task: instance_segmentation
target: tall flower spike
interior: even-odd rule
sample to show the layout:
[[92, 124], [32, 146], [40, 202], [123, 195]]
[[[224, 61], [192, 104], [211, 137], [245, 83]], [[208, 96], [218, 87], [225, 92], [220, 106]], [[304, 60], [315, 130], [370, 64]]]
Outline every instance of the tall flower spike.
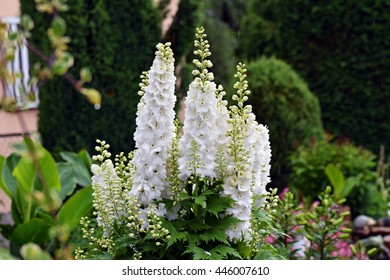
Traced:
[[230, 128], [227, 135], [230, 137], [230, 142], [227, 147], [227, 153], [229, 161], [227, 164], [228, 173], [225, 179], [224, 187], [222, 195], [230, 197], [236, 201], [232, 207], [227, 209], [227, 213], [241, 220], [237, 225], [226, 232], [231, 240], [250, 239], [251, 223], [252, 197], [253, 177], [253, 160], [251, 156], [253, 155], [252, 148], [248, 143], [252, 127], [248, 123], [249, 113], [251, 109], [249, 105], [244, 106], [245, 101], [247, 101], [250, 93], [246, 79], [246, 73], [245, 65], [239, 64], [237, 67], [237, 73], [235, 76], [238, 80], [233, 87], [237, 89], [237, 94], [233, 95], [233, 100], [237, 101], [237, 105], [231, 106], [231, 113]]
[[229, 112], [227, 106], [227, 101], [223, 99], [226, 93], [221, 85], [218, 85], [216, 93], [217, 101], [216, 124], [216, 128], [219, 132], [219, 133], [216, 145], [217, 145], [217, 177], [224, 179], [226, 174], [227, 152], [227, 146], [230, 139], [227, 135], [227, 131], [229, 130], [230, 126], [229, 124], [230, 120]]
[[198, 69], [194, 70], [193, 73], [196, 77], [190, 85], [188, 93], [185, 102], [185, 119], [183, 129], [183, 136], [179, 144], [179, 148], [181, 155], [179, 161], [180, 179], [187, 179], [191, 174], [195, 175], [212, 177], [216, 177], [216, 159], [217, 149], [216, 144], [220, 133], [216, 128], [217, 99], [215, 95], [216, 89], [216, 85], [213, 81], [214, 75], [207, 69], [212, 67], [211, 60], [205, 59], [211, 55], [208, 42], [203, 28], [198, 28], [194, 44], [197, 49], [193, 53], [200, 58], [192, 61]]
[[96, 215], [96, 219], [99, 227], [101, 227], [105, 236], [109, 236], [115, 224], [127, 216], [125, 202], [122, 198], [122, 187], [120, 178], [117, 176], [114, 165], [109, 158], [112, 155], [106, 150], [110, 146], [103, 141], [97, 140], [100, 145], [95, 148], [100, 154], [100, 155], [92, 157], [96, 160], [100, 161], [102, 165], [94, 164], [90, 167], [93, 174], [92, 178], [93, 198], [94, 215]]
[[257, 208], [263, 205], [264, 200], [263, 196], [267, 193], [266, 189], [266, 185], [271, 181], [270, 176], [270, 171], [271, 167], [270, 163], [271, 159], [271, 150], [269, 138], [269, 131], [267, 127], [261, 124], [257, 124], [255, 128], [256, 136], [257, 141], [254, 144], [254, 148], [255, 150], [253, 166], [254, 179], [253, 190], [254, 202], [253, 207]]
[[132, 162], [136, 169], [133, 179], [133, 187], [130, 194], [138, 199], [143, 206], [148, 206], [152, 201], [161, 199], [170, 195], [169, 185], [166, 178], [166, 164], [168, 157], [168, 151], [171, 146], [172, 140], [175, 134], [175, 127], [174, 123], [175, 113], [174, 108], [176, 100], [174, 93], [176, 79], [174, 75], [174, 62], [173, 53], [170, 47], [170, 43], [157, 45], [156, 57], [146, 79], [145, 74], [142, 78], [141, 89], [140, 93], [142, 97], [138, 107], [136, 122], [137, 127], [134, 136], [136, 148]]

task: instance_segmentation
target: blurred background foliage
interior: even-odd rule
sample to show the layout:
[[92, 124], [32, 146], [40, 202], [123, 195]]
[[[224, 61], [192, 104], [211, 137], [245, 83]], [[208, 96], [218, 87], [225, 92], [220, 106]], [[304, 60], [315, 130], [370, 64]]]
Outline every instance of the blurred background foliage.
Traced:
[[317, 98], [309, 89], [307, 85], [289, 65], [282, 61], [273, 57], [271, 58], [263, 57], [252, 61], [247, 65], [248, 69], [248, 81], [252, 92], [252, 96], [249, 100], [257, 117], [258, 122], [266, 124], [269, 128], [272, 147], [271, 172], [272, 184], [282, 187], [288, 185], [288, 177], [286, 174], [290, 173], [289, 158], [296, 148], [303, 145], [307, 145], [312, 141], [316, 139], [321, 140], [325, 137], [321, 121], [321, 115], [319, 103]]
[[308, 83], [310, 88], [319, 98], [322, 111], [322, 118], [326, 131], [341, 137], [347, 137], [357, 144], [378, 153], [381, 144], [390, 147], [390, 118], [389, 114], [390, 82], [390, 66], [389, 62], [390, 48], [390, 33], [388, 29], [390, 23], [389, 2], [380, 0], [346, 1], [342, 0], [318, 1], [296, 0], [249, 0], [246, 13], [241, 23], [240, 53], [248, 60], [265, 55], [273, 55], [289, 63]]
[[[78, 151], [84, 148], [92, 152], [96, 139], [104, 139], [111, 143], [113, 152], [130, 152], [134, 147], [134, 142], [131, 136], [135, 130], [136, 107], [139, 99], [138, 93], [139, 74], [147, 69], [152, 62], [155, 46], [160, 40], [160, 18], [151, 1], [139, 0], [126, 1], [118, 0], [68, 0], [70, 10], [62, 14], [68, 26], [66, 34], [72, 39], [68, 50], [75, 55], [75, 65], [71, 73], [75, 75], [79, 72], [81, 67], [89, 67], [93, 75], [91, 86], [99, 90], [102, 94], [102, 106], [100, 110], [96, 110], [62, 78], [56, 79], [47, 83], [40, 91], [39, 123], [38, 128], [42, 138], [44, 146], [57, 157], [61, 150]], [[34, 21], [36, 26], [32, 33], [32, 43], [44, 51], [50, 46], [47, 40], [46, 31], [50, 23], [50, 17], [36, 10], [34, 1], [26, 0], [21, 0], [21, 13], [30, 15]]]
[[[237, 62], [242, 61], [248, 64], [249, 81], [252, 92], [251, 103], [259, 121], [269, 126], [273, 151], [272, 164], [272, 186], [281, 189], [292, 184], [310, 197], [329, 182], [322, 169], [330, 162], [340, 166], [346, 177], [350, 176], [350, 169], [344, 169], [342, 162], [348, 161], [349, 156], [362, 148], [371, 152], [370, 164], [363, 164], [356, 172], [374, 174], [380, 145], [385, 149], [383, 166], [388, 166], [386, 153], [389, 148], [390, 131], [389, 106], [390, 88], [389, 67], [390, 33], [387, 28], [390, 24], [389, 2], [374, 0], [351, 1], [335, 0], [326, 1], [288, 0], [179, 0], [144, 1], [68, 0], [71, 10], [63, 14], [69, 25], [68, 31], [76, 62], [75, 73], [80, 65], [89, 66], [94, 74], [92, 85], [103, 93], [102, 110], [96, 111], [79, 94], [70, 94], [72, 90], [65, 82], [57, 80], [42, 88], [39, 127], [45, 147], [56, 155], [62, 150], [78, 151], [83, 148], [91, 152], [96, 138], [103, 138], [111, 143], [113, 152], [130, 151], [134, 144], [131, 136], [134, 130], [139, 74], [150, 67], [155, 45], [158, 41], [170, 41], [175, 54], [178, 81], [177, 95], [183, 99], [192, 78], [193, 36], [196, 27], [204, 25], [211, 46], [213, 69], [217, 82], [224, 86], [229, 98], [233, 91], [232, 80]], [[309, 152], [323, 146], [330, 147], [347, 139], [348, 144], [344, 150], [337, 156], [338, 160], [320, 156], [313, 165], [322, 172], [300, 172], [300, 179], [295, 178], [296, 161], [307, 148]], [[22, 11], [33, 16], [36, 26], [32, 41], [44, 49], [47, 42], [41, 39], [49, 21], [44, 16], [33, 9], [33, 1], [22, 0]], [[370, 186], [355, 188], [351, 196], [362, 197], [368, 193], [375, 198], [378, 190], [373, 177]], [[160, 23], [170, 17], [173, 22], [162, 35]], [[173, 2], [178, 3], [178, 11], [172, 15], [168, 14]], [[323, 142], [325, 133], [332, 135], [333, 143]], [[388, 188], [386, 178], [378, 177], [384, 186]], [[375, 207], [378, 216], [383, 211]]]

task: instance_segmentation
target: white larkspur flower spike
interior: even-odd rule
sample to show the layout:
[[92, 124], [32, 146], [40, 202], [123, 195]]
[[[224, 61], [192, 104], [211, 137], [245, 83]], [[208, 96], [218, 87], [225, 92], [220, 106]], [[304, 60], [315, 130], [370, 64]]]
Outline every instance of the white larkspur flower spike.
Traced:
[[238, 106], [231, 106], [231, 126], [228, 131], [230, 142], [227, 147], [227, 153], [228, 157], [227, 168], [228, 172], [226, 178], [225, 176], [223, 195], [233, 198], [236, 202], [231, 208], [227, 209], [227, 213], [243, 221], [225, 232], [231, 240], [238, 240], [242, 238], [248, 241], [251, 237], [251, 216], [252, 206], [256, 207], [260, 206], [262, 202], [261, 197], [265, 192], [265, 187], [269, 180], [269, 163], [271, 154], [270, 150], [268, 132], [267, 128], [258, 124], [253, 113], [250, 105], [243, 105], [247, 100], [250, 93], [246, 79], [246, 73], [245, 65], [239, 64], [237, 67], [238, 72], [235, 76], [238, 80], [235, 85], [238, 93], [232, 97], [237, 101]]
[[173, 53], [170, 47], [170, 43], [157, 45], [156, 57], [148, 74], [148, 79], [142, 80], [140, 93], [142, 97], [138, 107], [136, 122], [137, 127], [134, 136], [136, 148], [132, 162], [136, 169], [133, 179], [133, 187], [130, 193], [133, 196], [138, 198], [140, 203], [144, 206], [148, 206], [151, 202], [169, 196], [169, 185], [166, 180], [166, 164], [168, 156], [168, 151], [171, 146], [175, 131], [174, 121], [175, 115], [174, 107], [176, 100], [174, 93], [176, 79], [174, 75], [174, 62]]
[[255, 128], [257, 142], [254, 147], [255, 149], [253, 167], [254, 179], [253, 190], [253, 194], [254, 198], [253, 207], [257, 208], [263, 205], [263, 196], [267, 193], [266, 189], [266, 185], [271, 181], [270, 177], [270, 173], [271, 165], [270, 167], [271, 155], [271, 149], [269, 139], [269, 132], [267, 127], [261, 124], [257, 124]]
[[195, 42], [195, 47], [200, 48], [193, 53], [199, 56], [200, 60], [194, 59], [194, 63], [200, 70], [193, 70], [193, 74], [197, 76], [191, 84], [185, 102], [185, 119], [183, 129], [183, 136], [179, 144], [179, 148], [181, 155], [179, 159], [179, 169], [181, 178], [186, 179], [192, 174], [199, 176], [212, 177], [216, 177], [216, 167], [217, 141], [219, 136], [219, 132], [216, 128], [217, 114], [217, 99], [215, 95], [216, 89], [216, 85], [213, 81], [213, 74], [206, 69], [211, 67], [212, 63], [205, 58], [211, 55], [208, 42], [205, 38], [204, 29], [198, 27]]
[[226, 100], [223, 100], [223, 98], [226, 93], [221, 85], [219, 85], [216, 92], [217, 101], [216, 124], [216, 128], [218, 132], [218, 137], [216, 145], [218, 154], [217, 155], [217, 177], [223, 179], [226, 174], [226, 164], [228, 155], [227, 154], [227, 146], [229, 142], [230, 138], [227, 136], [227, 132], [230, 128], [229, 121], [230, 123], [230, 118]]
[[98, 226], [102, 227], [104, 234], [108, 237], [114, 224], [118, 222], [122, 218], [126, 216], [124, 201], [121, 196], [122, 192], [121, 180], [116, 174], [114, 165], [110, 159], [106, 159], [101, 165], [94, 164], [90, 167], [93, 174], [92, 178], [93, 198], [93, 205], [95, 209], [95, 213]]

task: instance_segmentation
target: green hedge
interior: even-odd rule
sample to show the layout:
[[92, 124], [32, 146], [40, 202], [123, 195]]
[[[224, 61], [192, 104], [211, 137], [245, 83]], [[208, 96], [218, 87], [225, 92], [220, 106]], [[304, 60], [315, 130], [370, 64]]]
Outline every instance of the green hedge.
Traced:
[[259, 122], [268, 126], [270, 131], [270, 140], [272, 149], [271, 170], [271, 181], [275, 187], [281, 188], [286, 187], [289, 170], [289, 157], [298, 145], [307, 145], [312, 139], [323, 139], [324, 135], [321, 120], [321, 116], [319, 104], [317, 99], [308, 88], [307, 85], [291, 67], [282, 61], [275, 58], [261, 58], [248, 64], [248, 81], [253, 95], [249, 99], [251, 104]]
[[247, 14], [241, 23], [241, 54], [249, 60], [264, 55], [274, 55], [292, 65], [308, 83], [310, 88], [319, 98], [322, 110], [323, 123], [326, 130], [340, 136], [347, 136], [356, 143], [377, 152], [381, 143], [390, 149], [390, 105], [388, 101], [390, 97], [390, 35], [388, 31], [390, 24], [389, 1], [371, 0], [350, 1], [340, 0], [318, 1], [296, 0], [249, 0]]
[[[111, 144], [113, 153], [121, 151], [127, 152], [134, 148], [134, 141], [132, 137], [135, 128], [136, 106], [139, 99], [137, 94], [138, 90], [139, 76], [143, 70], [148, 70], [152, 62], [155, 46], [160, 41], [160, 23], [157, 11], [152, 5], [152, 1], [140, 0], [125, 1], [117, 0], [68, 0], [70, 10], [62, 14], [68, 25], [67, 34], [72, 40], [70, 44], [70, 51], [75, 55], [75, 67], [70, 72], [77, 77], [80, 68], [86, 66], [91, 68], [93, 75], [93, 81], [89, 86], [98, 89], [102, 94], [102, 106], [101, 110], [95, 110], [82, 95], [74, 91], [68, 83], [61, 78], [57, 78], [47, 84], [40, 90], [39, 129], [45, 147], [57, 154], [61, 150], [77, 151], [85, 147], [91, 153], [97, 138], [106, 140]], [[49, 17], [36, 11], [34, 7], [34, 1], [21, 0], [22, 13], [31, 15], [36, 24], [31, 42], [47, 52], [50, 48], [46, 39], [46, 29], [50, 22]]]

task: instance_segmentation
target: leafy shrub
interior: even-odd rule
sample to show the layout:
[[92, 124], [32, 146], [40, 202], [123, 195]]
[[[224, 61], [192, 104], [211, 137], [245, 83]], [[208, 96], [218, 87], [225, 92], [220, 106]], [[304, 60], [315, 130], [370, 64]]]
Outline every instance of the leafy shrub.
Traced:
[[287, 182], [287, 174], [289, 171], [288, 158], [294, 150], [297, 145], [303, 145], [308, 144], [312, 138], [323, 139], [323, 130], [321, 122], [320, 110], [317, 98], [312, 94], [306, 84], [292, 68], [284, 62], [274, 58], [261, 58], [248, 64], [248, 80], [251, 85], [251, 90], [253, 95], [250, 101], [253, 107], [253, 111], [261, 123], [266, 123], [269, 127], [273, 150], [271, 175], [273, 183], [278, 187], [282, 188]]
[[370, 151], [360, 148], [348, 143], [332, 143], [322, 141], [313, 143], [310, 147], [300, 147], [297, 152], [292, 155], [291, 160], [292, 173], [289, 180], [292, 188], [300, 193], [304, 196], [314, 200], [319, 192], [325, 189], [326, 186], [331, 184], [325, 172], [326, 168], [329, 164], [333, 164], [341, 170], [346, 179], [352, 178], [356, 181], [356, 185], [348, 197], [346, 202], [351, 208], [352, 216], [356, 216], [359, 214], [365, 214], [374, 217], [380, 217], [386, 215], [386, 203], [377, 188], [378, 176], [375, 171], [376, 162], [375, 157]]
[[[0, 157], [0, 187], [12, 201], [11, 210], [14, 225], [0, 224], [0, 233], [10, 241], [10, 252], [14, 257], [28, 259], [34, 258], [43, 259], [55, 258], [60, 259], [72, 259], [71, 251], [73, 250], [70, 240], [73, 232], [78, 228], [80, 218], [88, 214], [92, 207], [92, 200], [91, 173], [89, 169], [92, 161], [88, 153], [82, 151], [78, 153], [66, 152], [61, 153], [62, 161], [56, 163], [51, 154], [39, 144], [33, 142], [30, 138], [26, 138], [18, 150], [18, 154], [13, 154], [6, 158]], [[35, 251], [35, 255], [30, 254]]]
[[370, 0], [354, 1], [332, 0], [328, 1], [284, 0], [249, 0], [247, 13], [242, 21], [241, 30], [241, 53], [248, 59], [253, 59], [262, 55], [273, 55], [291, 64], [308, 83], [310, 88], [319, 97], [324, 125], [326, 130], [338, 135], [346, 135], [356, 143], [377, 152], [381, 143], [390, 146], [390, 120], [388, 99], [390, 95], [389, 65], [388, 60], [390, 45], [390, 33], [386, 31], [390, 23], [389, 3], [385, 1], [374, 1]]
[[[134, 1], [100, 0], [85, 1], [81, 0], [68, 0], [69, 11], [62, 14], [68, 26], [66, 35], [70, 37], [69, 51], [75, 54], [75, 66], [70, 73], [77, 77], [81, 67], [89, 66], [93, 75], [92, 86], [102, 93], [102, 108], [97, 112], [80, 94], [76, 94], [67, 81], [60, 78], [49, 82], [40, 90], [39, 125], [39, 131], [42, 136], [44, 146], [58, 157], [58, 153], [63, 150], [78, 151], [84, 147], [91, 153], [96, 138], [100, 138], [104, 135], [114, 146], [113, 151], [128, 151], [135, 146], [131, 136], [135, 129], [135, 117], [136, 107], [139, 100], [137, 83], [139, 74], [150, 66], [153, 48], [160, 38], [159, 19], [151, 1], [139, 0]], [[34, 1], [21, 0], [21, 9], [23, 13], [31, 15], [36, 27], [32, 33], [32, 42], [46, 53], [50, 45], [48, 41], [44, 40], [50, 21], [47, 15], [36, 11]]]

